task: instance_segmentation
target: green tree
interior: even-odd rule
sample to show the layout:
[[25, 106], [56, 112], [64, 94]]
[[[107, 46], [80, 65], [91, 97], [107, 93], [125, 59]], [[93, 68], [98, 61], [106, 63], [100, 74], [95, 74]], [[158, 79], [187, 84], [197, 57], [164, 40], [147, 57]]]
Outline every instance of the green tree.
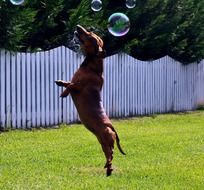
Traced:
[[[70, 47], [68, 42], [73, 38], [73, 33], [77, 24], [80, 24], [100, 35], [104, 39], [107, 56], [123, 51], [128, 53], [134, 57], [143, 60], [157, 59], [165, 55], [169, 55], [174, 58], [185, 63], [198, 61], [204, 58], [204, 1], [196, 0], [138, 0], [135, 8], [129, 10], [125, 5], [125, 0], [103, 0], [103, 7], [101, 11], [97, 12], [92, 11], [90, 7], [91, 0], [26, 0], [22, 6], [15, 6], [11, 4], [9, 0], [2, 0], [0, 3], [0, 47], [13, 50], [24, 51], [34, 51], [38, 49], [46, 50], [52, 48], [62, 45], [66, 45]], [[130, 30], [127, 35], [120, 37], [115, 37], [110, 34], [107, 29], [107, 22], [110, 15], [116, 12], [124, 12], [130, 19], [131, 25]]]
[[34, 18], [36, 15], [36, 11], [32, 11], [32, 9], [28, 7], [29, 8], [24, 9], [23, 7], [19, 6], [15, 6], [10, 3], [8, 3], [4, 1], [0, 1], [0, 47], [13, 50], [18, 50], [24, 47], [24, 46], [27, 47], [27, 44], [23, 44], [23, 39], [25, 39], [32, 31], [32, 27], [30, 23], [34, 22]]

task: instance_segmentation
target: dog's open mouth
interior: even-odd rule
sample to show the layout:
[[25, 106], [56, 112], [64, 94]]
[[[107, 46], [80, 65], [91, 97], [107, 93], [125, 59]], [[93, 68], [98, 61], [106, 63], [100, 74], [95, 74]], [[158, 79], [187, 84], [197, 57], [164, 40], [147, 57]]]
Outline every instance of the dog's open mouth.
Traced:
[[80, 36], [86, 36], [87, 34], [86, 28], [85, 30], [82, 26], [78, 25], [76, 27], [76, 32], [75, 30], [74, 34], [76, 37], [76, 39], [77, 37], [81, 44], [82, 43], [83, 45], [84, 41], [83, 38]]
[[84, 43], [82, 39], [80, 37], [78, 32], [76, 30], [74, 33], [74, 38], [76, 43], [81, 45], [82, 44]]
[[73, 38], [68, 42], [68, 47], [74, 51], [78, 53], [82, 53], [81, 50], [81, 46], [83, 42], [82, 41], [81, 39], [80, 41], [79, 34], [78, 36], [77, 31], [75, 31], [74, 34]]

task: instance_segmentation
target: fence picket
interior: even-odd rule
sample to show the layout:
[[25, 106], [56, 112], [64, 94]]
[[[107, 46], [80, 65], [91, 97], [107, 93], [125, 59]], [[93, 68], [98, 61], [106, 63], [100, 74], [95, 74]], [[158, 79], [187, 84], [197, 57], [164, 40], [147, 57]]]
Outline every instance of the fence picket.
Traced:
[[36, 125], [36, 117], [37, 113], [36, 100], [37, 89], [38, 87], [36, 85], [36, 61], [37, 63], [36, 58], [37, 58], [36, 53], [34, 54], [35, 53], [31, 54], [31, 127], [35, 127]]
[[26, 63], [25, 61], [26, 67], [26, 74], [25, 72], [26, 78], [26, 85], [25, 89], [27, 98], [26, 101], [27, 99], [26, 104], [26, 114], [27, 112], [26, 122], [27, 128], [31, 128], [31, 121], [32, 123], [31, 114], [31, 57], [30, 53], [27, 53], [26, 56]]
[[55, 88], [54, 84], [55, 86], [54, 81], [54, 59], [53, 54], [54, 56], [53, 50], [50, 50], [49, 53], [49, 76], [50, 74], [49, 83], [49, 91], [50, 95], [49, 93], [50, 99], [50, 125], [54, 125], [55, 124], [54, 119], [54, 86]]
[[22, 79], [21, 81], [22, 75], [22, 57], [20, 53], [17, 53], [16, 58], [16, 73], [17, 71], [16, 76], [17, 74], [16, 79], [16, 88], [17, 92], [16, 107], [17, 109], [16, 110], [17, 114], [16, 112], [17, 124], [17, 128], [21, 128], [22, 126], [22, 103], [21, 99], [22, 95], [21, 91], [22, 87]]
[[40, 60], [41, 62], [40, 57], [41, 53], [38, 52], [35, 54], [36, 58], [36, 74], [35, 72], [36, 78], [36, 124], [37, 126], [41, 126], [41, 117], [42, 119], [41, 110], [41, 84], [42, 86], [41, 77], [41, 64]]
[[49, 66], [49, 55], [48, 53], [50, 52], [46, 51], [45, 54], [45, 125], [48, 126], [50, 125], [50, 117], [49, 119], [50, 113], [50, 98], [49, 83], [50, 79]]
[[16, 55], [12, 54], [11, 57], [11, 90], [10, 88], [11, 94], [11, 112], [12, 124], [11, 122], [12, 128], [16, 128], [17, 127], [16, 124], [16, 101], [17, 95], [16, 80]]
[[0, 59], [0, 94], [1, 92], [0, 99], [0, 127], [7, 127], [6, 124], [6, 114], [5, 110], [6, 110], [5, 106], [6, 96], [6, 83], [5, 85], [6, 81], [6, 63], [5, 56], [6, 58], [5, 51], [3, 50], [1, 50], [0, 55], [1, 56]]

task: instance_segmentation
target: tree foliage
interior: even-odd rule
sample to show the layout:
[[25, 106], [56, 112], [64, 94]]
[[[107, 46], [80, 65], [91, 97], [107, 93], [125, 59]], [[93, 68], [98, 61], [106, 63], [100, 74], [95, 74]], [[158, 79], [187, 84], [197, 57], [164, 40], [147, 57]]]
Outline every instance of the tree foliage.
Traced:
[[[174, 58], [184, 63], [188, 63], [200, 60], [204, 58], [204, 1], [196, 0], [138, 0], [135, 8], [129, 10], [125, 5], [125, 0], [103, 0], [103, 7], [101, 11], [97, 12], [93, 12], [90, 7], [91, 0], [25, 0], [24, 4], [20, 6], [12, 5], [9, 0], [0, 0], [0, 47], [16, 51], [26, 51], [47, 50], [61, 45], [65, 45], [69, 46], [69, 42], [73, 37], [73, 33], [77, 24], [80, 24], [102, 36], [105, 42], [105, 46], [108, 56], [121, 51], [126, 52], [138, 59], [145, 60], [157, 59], [165, 55], [169, 55]], [[130, 30], [127, 35], [120, 37], [115, 37], [110, 34], [107, 29], [107, 21], [109, 16], [116, 12], [123, 12], [130, 18], [131, 26]]]

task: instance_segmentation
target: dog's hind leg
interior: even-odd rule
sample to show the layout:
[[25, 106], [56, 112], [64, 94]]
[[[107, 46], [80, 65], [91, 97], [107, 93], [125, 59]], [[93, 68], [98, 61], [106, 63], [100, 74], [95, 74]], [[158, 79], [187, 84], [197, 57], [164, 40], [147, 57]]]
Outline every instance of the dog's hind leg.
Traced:
[[106, 167], [106, 172], [107, 176], [110, 176], [113, 170], [112, 166], [113, 154], [114, 147], [114, 143], [116, 136], [115, 138], [115, 133], [107, 127], [107, 129], [103, 135], [102, 135], [100, 139], [98, 137], [99, 142], [100, 142], [104, 153], [106, 158], [106, 163], [104, 167], [105, 169]]
[[102, 148], [106, 158], [106, 163], [104, 167], [105, 169], [106, 167], [106, 175], [109, 176], [110, 176], [113, 170], [112, 165], [113, 154], [113, 150], [112, 147], [104, 145], [102, 145]]

